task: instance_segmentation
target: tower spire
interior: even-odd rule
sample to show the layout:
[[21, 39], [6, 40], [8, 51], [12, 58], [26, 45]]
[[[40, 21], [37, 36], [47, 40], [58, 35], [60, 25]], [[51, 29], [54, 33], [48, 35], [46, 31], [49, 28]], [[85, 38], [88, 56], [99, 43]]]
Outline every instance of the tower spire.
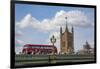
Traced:
[[69, 32], [68, 31], [67, 22], [67, 17], [65, 17], [66, 21], [66, 26], [65, 31]]
[[62, 27], [60, 27], [60, 34], [62, 34]]
[[69, 32], [68, 31], [68, 27], [66, 22], [66, 26], [65, 31]]
[[74, 33], [74, 29], [72, 25], [72, 33]]

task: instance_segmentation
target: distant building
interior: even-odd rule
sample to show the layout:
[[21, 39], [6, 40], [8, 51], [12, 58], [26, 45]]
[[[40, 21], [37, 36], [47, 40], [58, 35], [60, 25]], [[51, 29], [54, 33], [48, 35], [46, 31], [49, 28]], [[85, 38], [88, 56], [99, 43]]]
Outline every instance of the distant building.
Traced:
[[86, 44], [84, 46], [83, 44], [83, 49], [89, 50], [90, 49], [91, 49], [90, 45], [86, 40]]
[[65, 32], [62, 32], [62, 26], [60, 29], [60, 51], [61, 49], [60, 53], [63, 54], [69, 54], [74, 53], [74, 31], [73, 26], [71, 32], [69, 32], [67, 25], [66, 23], [66, 25]]
[[83, 45], [83, 49], [80, 50], [76, 53], [81, 54], [94, 54], [94, 48], [91, 48], [90, 44], [86, 41], [85, 45]]

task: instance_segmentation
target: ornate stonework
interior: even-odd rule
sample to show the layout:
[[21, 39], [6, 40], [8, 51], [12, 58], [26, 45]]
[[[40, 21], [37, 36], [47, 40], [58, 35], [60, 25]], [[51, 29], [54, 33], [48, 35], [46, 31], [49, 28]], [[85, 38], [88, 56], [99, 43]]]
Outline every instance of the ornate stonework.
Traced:
[[62, 32], [62, 26], [60, 29], [60, 50], [62, 54], [69, 54], [74, 53], [74, 31], [73, 26], [71, 32], [69, 32], [67, 25], [66, 23], [66, 25], [65, 32]]

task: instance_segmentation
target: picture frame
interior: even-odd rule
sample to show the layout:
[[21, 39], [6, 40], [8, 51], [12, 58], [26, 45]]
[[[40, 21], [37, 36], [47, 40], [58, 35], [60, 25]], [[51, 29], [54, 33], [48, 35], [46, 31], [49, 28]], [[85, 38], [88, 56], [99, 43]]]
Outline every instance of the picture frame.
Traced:
[[[94, 5], [87, 5], [75, 4], [57, 3], [42, 2], [26, 1], [11, 1], [11, 22], [10, 39], [11, 37], [10, 45], [11, 43], [10, 50], [11, 48], [10, 53], [11, 51], [10, 66], [12, 68], [19, 68], [36, 67], [53, 66], [68, 65], [85, 64], [96, 63], [96, 6]], [[82, 45], [81, 43], [79, 44], [84, 46], [83, 47], [85, 50], [81, 50], [77, 52], [73, 51], [74, 49], [73, 47], [69, 47], [69, 50], [67, 46], [74, 46], [75, 48], [75, 41], [77, 46], [76, 38], [78, 38], [73, 34], [77, 34], [76, 33], [74, 30], [75, 33], [66, 37], [65, 37], [62, 35], [61, 34], [65, 34], [66, 36], [66, 33], [61, 33], [63, 32], [62, 29], [63, 26], [67, 26], [65, 27], [65, 31], [68, 31], [67, 25], [64, 21], [66, 21], [61, 18], [60, 19], [57, 17], [60, 17], [66, 16], [61, 14], [65, 14], [69, 16], [70, 17], [65, 17], [66, 20], [71, 17], [72, 19], [72, 21], [69, 19], [69, 23], [72, 23], [70, 24], [68, 24], [68, 26], [74, 26], [74, 24], [76, 28], [78, 27], [82, 27], [84, 26], [86, 32], [87, 29], [85, 28], [89, 27], [90, 28], [89, 31], [91, 31], [87, 34], [83, 33], [86, 35], [88, 35], [87, 39], [85, 39], [82, 41], [86, 40], [92, 40], [89, 38], [93, 38], [92, 43], [93, 41], [93, 49], [90, 47], [88, 47], [92, 45], [89, 45], [88, 41], [86, 41], [86, 45], [84, 45], [85, 41]], [[52, 29], [54, 30], [59, 30], [60, 33], [59, 40], [60, 38], [60, 50], [58, 54], [58, 46], [53, 45], [58, 41], [56, 40], [58, 40], [56, 36], [55, 38], [55, 34], [49, 37], [52, 37], [50, 38], [49, 38], [51, 42], [50, 46], [47, 42], [47, 44], [45, 44], [44, 40], [47, 36], [46, 37], [44, 36], [46, 32], [43, 31], [49, 31], [49, 33]], [[17, 48], [16, 39], [20, 39], [20, 38], [24, 40], [26, 43], [19, 41], [20, 42], [24, 44], [21, 46], [25, 47], [25, 50], [27, 47], [31, 47], [33, 51], [34, 47], [36, 50], [39, 50], [39, 52], [35, 53], [35, 51], [29, 52], [27, 50], [27, 55], [26, 52], [22, 52], [23, 48], [21, 50], [17, 55], [15, 51]], [[31, 26], [31, 25], [34, 27], [34, 31], [31, 30], [29, 31], [25, 31], [28, 29], [23, 30], [25, 29], [21, 30], [22, 31], [24, 31], [24, 33], [22, 37], [19, 37], [22, 33], [19, 31], [18, 31], [20, 34], [16, 34], [17, 31], [15, 30], [19, 30], [25, 27], [29, 25], [29, 29]], [[73, 22], [80, 22], [83, 21], [83, 23], [85, 23], [84, 21], [87, 21], [88, 17], [91, 19], [89, 20], [93, 22], [92, 26], [92, 32], [90, 25], [91, 24], [79, 24], [79, 26], [78, 25], [77, 23], [73, 24]], [[30, 36], [34, 35], [35, 37], [34, 37], [36, 41], [37, 39], [39, 40], [33, 43], [31, 41], [33, 41], [33, 39], [31, 39], [30, 42], [28, 42], [27, 41], [29, 41], [27, 35], [29, 35]], [[34, 21], [29, 23], [32, 23], [30, 24], [28, 24], [29, 22], [28, 23], [27, 21], [28, 17], [32, 19], [29, 21], [36, 20], [36, 22], [35, 23], [42, 23], [46, 26], [44, 26], [40, 24], [33, 24], [34, 22]], [[58, 21], [58, 22], [62, 21], [63, 22], [62, 26], [60, 23], [59, 24], [45, 24], [45, 22], [53, 22], [56, 23], [57, 19]], [[35, 30], [35, 32], [39, 30], [38, 28], [41, 28], [39, 29], [43, 32], [39, 31], [39, 36], [37, 33], [35, 36], [34, 34], [30, 32], [31, 31], [34, 32]], [[64, 38], [68, 38], [69, 43], [67, 44], [66, 45], [67, 40]], [[30, 14], [29, 14], [25, 16], [25, 15], [29, 10], [30, 12]], [[47, 49], [49, 48], [50, 50], [52, 47], [51, 53], [48, 52], [51, 52]], [[79, 19], [78, 21], [76, 20], [76, 15]], [[86, 12], [84, 14], [79, 11]], [[73, 10], [76, 10], [77, 9], [78, 11], [75, 11], [75, 14]], [[46, 18], [43, 23], [43, 18]], [[38, 20], [40, 17], [40, 21], [35, 19], [37, 18]], [[26, 23], [26, 25], [21, 25], [24, 23]], [[55, 26], [53, 28], [51, 28], [51, 26]], [[89, 35], [89, 33], [92, 33], [92, 35]], [[43, 36], [44, 37], [40, 39], [41, 36]], [[72, 10], [71, 12], [68, 12], [68, 11]], [[18, 28], [16, 25], [16, 24], [19, 26]], [[50, 34], [51, 33], [47, 34], [49, 36]], [[89, 51], [89, 54], [86, 53]], [[58, 29], [58, 26], [60, 26], [62, 27], [59, 27]], [[40, 49], [36, 49], [37, 47]], [[64, 12], [66, 11], [69, 13]], [[43, 41], [44, 43], [40, 42]], [[26, 21], [23, 20], [26, 19]], [[83, 19], [85, 19], [84, 20], [80, 20]], [[24, 39], [26, 38], [27, 36], [27, 39]], [[36, 36], [38, 38], [35, 38]], [[84, 37], [83, 37], [81, 38], [86, 38]], [[80, 41], [81, 41], [81, 40], [79, 37]], [[59, 11], [60, 13], [57, 12]], [[44, 32], [43, 34], [41, 33]], [[41, 50], [44, 49], [46, 50]], [[33, 17], [34, 15], [34, 19]], [[82, 18], [80, 17], [82, 16]], [[73, 19], [74, 17], [75, 19]], [[36, 25], [36, 27], [34, 26]], [[58, 25], [56, 26], [54, 25]], [[83, 31], [82, 29], [81, 31]], [[33, 34], [31, 35], [29, 34]], [[15, 36], [19, 36], [17, 37]], [[24, 38], [22, 38], [23, 36]], [[33, 37], [29, 37], [31, 38]], [[83, 46], [79, 46], [81, 47]], [[30, 15], [31, 14], [33, 15]], [[90, 18], [89, 16], [90, 15]], [[54, 21], [55, 19], [55, 22]], [[17, 22], [18, 21], [20, 22]], [[72, 28], [73, 30], [73, 27]], [[40, 40], [42, 41], [39, 41]], [[69, 41], [70, 40], [72, 41]], [[66, 53], [67, 52], [69, 53]], [[40, 57], [42, 58], [39, 58]], [[42, 62], [39, 62], [40, 61]], [[43, 62], [44, 61], [46, 62]]]

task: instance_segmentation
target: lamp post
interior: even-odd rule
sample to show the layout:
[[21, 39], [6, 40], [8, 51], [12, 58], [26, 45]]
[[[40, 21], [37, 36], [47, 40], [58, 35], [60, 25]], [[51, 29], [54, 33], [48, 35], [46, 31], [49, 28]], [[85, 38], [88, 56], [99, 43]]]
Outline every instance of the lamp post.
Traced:
[[51, 40], [51, 42], [53, 45], [53, 47], [55, 42], [56, 44], [56, 38], [53, 36], [55, 35], [53, 35], [50, 40]]
[[[51, 58], [51, 63], [56, 63], [55, 58], [55, 50], [53, 46], [53, 51], [52, 52], [51, 57], [50, 60]], [[56, 43], [56, 37], [55, 39], [54, 34], [50, 39], [50, 40], [54, 47], [54, 43]]]

